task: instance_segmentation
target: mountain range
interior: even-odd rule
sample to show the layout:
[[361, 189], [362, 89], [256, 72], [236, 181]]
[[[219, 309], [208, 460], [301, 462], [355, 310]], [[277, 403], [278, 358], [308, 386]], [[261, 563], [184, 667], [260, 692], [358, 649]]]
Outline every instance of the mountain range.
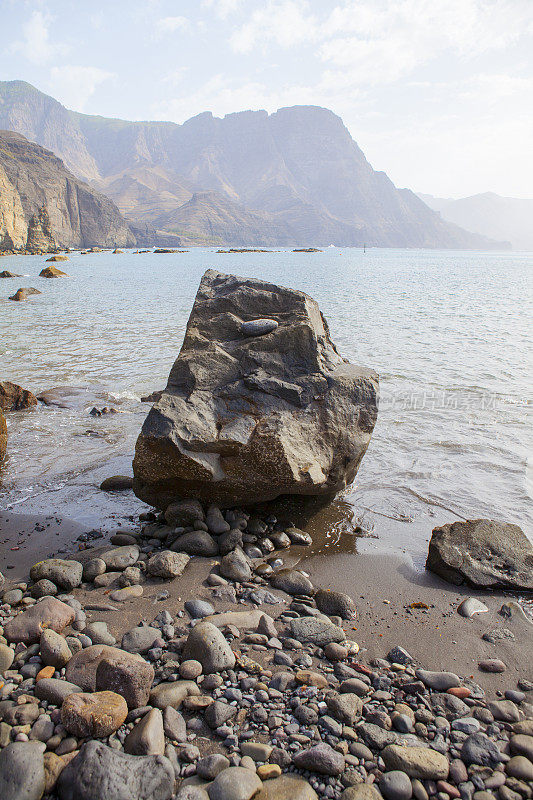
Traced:
[[468, 232], [442, 218], [409, 189], [397, 189], [385, 173], [373, 170], [339, 117], [327, 109], [311, 106], [285, 107], [270, 115], [265, 111], [245, 111], [216, 118], [207, 111], [179, 125], [171, 122], [134, 122], [75, 113], [23, 81], [0, 82], [0, 128], [16, 131], [58, 155], [73, 174], [112, 199], [134, 228], [150, 228], [179, 235], [183, 244], [280, 245], [316, 245], [413, 247], [486, 248], [503, 245], [484, 236]]
[[420, 198], [431, 208], [441, 214], [442, 218], [474, 233], [509, 241], [515, 250], [533, 250], [533, 199], [524, 199], [504, 197], [491, 192], [487, 192], [459, 199], [438, 198], [427, 194], [419, 194]]

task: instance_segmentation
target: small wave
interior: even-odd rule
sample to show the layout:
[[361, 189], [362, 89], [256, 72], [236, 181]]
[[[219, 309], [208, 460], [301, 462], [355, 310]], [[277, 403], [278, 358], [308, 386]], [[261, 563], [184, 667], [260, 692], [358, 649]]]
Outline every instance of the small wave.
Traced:
[[112, 392], [107, 393], [107, 398], [112, 402], [119, 402], [122, 400], [129, 400], [141, 403], [141, 396], [134, 393], [126, 390], [126, 391], [110, 393]]

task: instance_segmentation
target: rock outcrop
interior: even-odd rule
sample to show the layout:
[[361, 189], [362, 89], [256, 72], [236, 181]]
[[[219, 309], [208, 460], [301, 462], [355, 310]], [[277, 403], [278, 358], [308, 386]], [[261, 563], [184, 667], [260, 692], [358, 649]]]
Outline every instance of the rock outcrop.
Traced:
[[134, 464], [134, 491], [143, 500], [163, 509], [180, 497], [193, 497], [225, 506], [246, 505], [289, 494], [331, 496], [351, 483], [367, 448], [377, 416], [378, 376], [371, 370], [350, 364], [338, 354], [317, 303], [305, 293], [256, 280], [247, 280], [207, 270], [202, 279], [189, 320], [182, 349], [170, 373], [167, 388], [149, 413], [137, 442]]
[[480, 520], [457, 521], [434, 529], [429, 546], [426, 568], [452, 583], [459, 585], [465, 583], [485, 588], [504, 588], [533, 590], [533, 545], [518, 525], [480, 519]]
[[2, 381], [0, 384], [0, 409], [4, 411], [18, 411], [27, 409], [37, 405], [38, 401], [34, 394], [28, 390], [24, 389], [20, 386], [9, 381]]
[[58, 247], [134, 246], [136, 239], [113, 202], [74, 176], [57, 156], [40, 146], [11, 131], [0, 131], [0, 251], [54, 252]]

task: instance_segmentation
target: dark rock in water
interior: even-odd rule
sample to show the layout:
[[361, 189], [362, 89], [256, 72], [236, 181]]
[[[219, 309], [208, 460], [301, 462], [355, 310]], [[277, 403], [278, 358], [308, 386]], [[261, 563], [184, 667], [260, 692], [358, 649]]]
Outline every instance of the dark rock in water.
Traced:
[[107, 492], [126, 491], [132, 489], [133, 483], [133, 478], [129, 476], [117, 475], [116, 476], [112, 476], [104, 480], [100, 485], [100, 489]]
[[8, 381], [0, 382], [0, 409], [4, 411], [17, 411], [24, 410], [36, 406], [38, 402], [37, 398], [28, 390], [24, 389], [18, 385]]
[[22, 277], [21, 275], [13, 273], [7, 270], [5, 270], [0, 272], [0, 278], [7, 278]]
[[113, 749], [97, 741], [92, 741], [83, 745], [79, 753], [61, 773], [58, 783], [59, 800], [118, 800], [169, 800], [173, 793], [174, 785], [174, 770], [170, 761], [162, 755], [144, 756], [132, 756]]
[[40, 742], [16, 742], [9, 744], [0, 751], [0, 799], [5, 800], [40, 800], [45, 790], [45, 776], [43, 756], [45, 745]]
[[[164, 509], [178, 497], [193, 497], [223, 506], [247, 505], [287, 494], [331, 496], [351, 483], [369, 443], [377, 415], [378, 379], [375, 372], [348, 364], [337, 352], [316, 302], [302, 292], [255, 280], [245, 280], [208, 270], [203, 276], [188, 324], [183, 347], [170, 373], [167, 389], [149, 413], [137, 442], [134, 464], [134, 490], [142, 500]], [[274, 317], [279, 326], [267, 336], [242, 337], [242, 322]]]
[[66, 273], [59, 269], [53, 266], [49, 267], [45, 267], [39, 274], [40, 277], [51, 278], [68, 277], [67, 273]]
[[533, 545], [523, 532], [519, 526], [488, 520], [470, 520], [450, 523], [434, 529], [429, 547], [426, 568], [436, 573], [449, 582], [459, 585], [465, 583], [481, 587], [492, 588], [533, 589]]
[[13, 301], [23, 301], [27, 300], [29, 296], [33, 295], [42, 294], [40, 291], [32, 287], [21, 287], [13, 295], [8, 298]]

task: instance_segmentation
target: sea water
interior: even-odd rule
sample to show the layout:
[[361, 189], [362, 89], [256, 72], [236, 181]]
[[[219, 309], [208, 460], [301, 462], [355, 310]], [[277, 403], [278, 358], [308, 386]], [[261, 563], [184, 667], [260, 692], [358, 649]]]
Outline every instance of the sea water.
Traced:
[[[288, 250], [243, 254], [218, 253], [213, 249], [195, 249], [182, 253], [72, 253], [61, 267], [70, 277], [50, 280], [38, 277], [46, 257], [3, 257], [0, 266], [25, 277], [0, 280], [0, 380], [11, 380], [37, 393], [47, 389], [73, 387], [62, 408], [40, 405], [36, 411], [9, 414], [9, 457], [3, 468], [0, 507], [25, 510], [32, 497], [64, 486], [76, 476], [119, 456], [129, 456], [149, 407], [140, 397], [163, 387], [179, 350], [201, 274], [207, 269], [262, 279], [304, 290], [319, 302], [340, 353], [354, 363], [374, 368], [380, 375], [381, 398], [377, 427], [354, 484], [345, 494], [358, 526], [388, 546], [394, 544], [421, 559], [433, 527], [451, 519], [488, 517], [518, 523], [531, 537], [533, 529], [532, 426], [533, 255], [527, 253], [380, 249], [330, 248], [318, 253], [295, 253]], [[43, 293], [19, 304], [6, 299], [20, 286], [33, 286]], [[92, 407], [116, 407], [120, 413], [94, 418], [88, 413]]]

